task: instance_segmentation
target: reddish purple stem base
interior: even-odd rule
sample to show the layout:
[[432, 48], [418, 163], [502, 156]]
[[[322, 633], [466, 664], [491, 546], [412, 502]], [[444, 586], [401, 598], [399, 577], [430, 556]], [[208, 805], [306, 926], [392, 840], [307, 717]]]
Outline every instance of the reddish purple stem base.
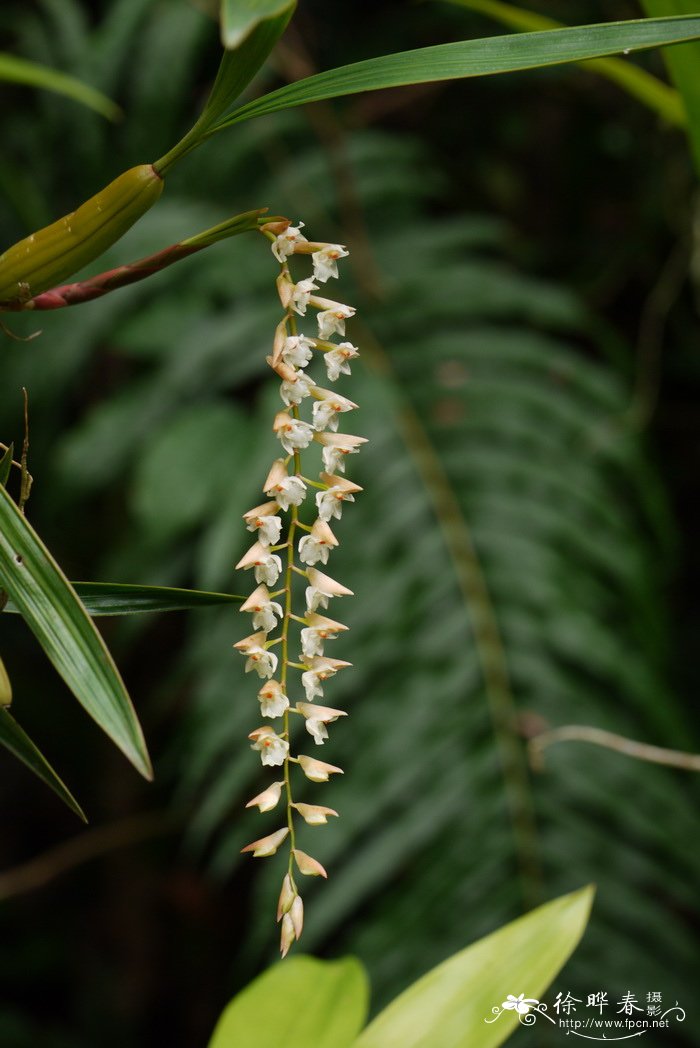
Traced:
[[83, 281], [64, 285], [48, 290], [21, 304], [3, 304], [3, 308], [17, 311], [52, 310], [83, 303], [100, 297], [112, 291], [144, 279], [180, 260], [202, 249], [204, 245], [198, 246], [185, 246], [181, 244], [175, 244], [152, 255], [133, 263], [120, 266]]

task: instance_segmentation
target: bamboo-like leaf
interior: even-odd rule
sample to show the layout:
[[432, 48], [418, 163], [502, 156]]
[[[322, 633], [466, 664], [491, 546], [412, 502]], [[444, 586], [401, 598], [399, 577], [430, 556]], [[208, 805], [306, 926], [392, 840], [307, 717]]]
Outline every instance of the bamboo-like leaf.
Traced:
[[284, 31], [293, 12], [294, 4], [287, 3], [279, 14], [258, 21], [242, 39], [239, 45], [224, 52], [215, 81], [203, 111], [193, 127], [168, 153], [154, 163], [156, 168], [162, 175], [175, 163], [204, 140], [222, 114], [226, 112], [262, 66], [273, 47]]
[[[700, 172], [700, 44], [689, 44], [664, 53], [672, 78], [682, 95], [687, 117], [688, 132], [697, 170]], [[700, 10], [699, 0], [641, 0], [642, 6], [650, 16], [663, 16], [684, 14], [697, 15]]]
[[306, 956], [296, 956], [277, 965], [266, 971], [232, 1000], [220, 1018], [208, 1048], [338, 1048], [350, 1048], [365, 1020], [368, 1002], [367, 977], [361, 964], [354, 957], [330, 962]]
[[517, 1026], [518, 1014], [512, 1010], [502, 1013], [494, 1022], [492, 1013], [508, 996], [523, 993], [529, 998], [538, 999], [570, 956], [585, 930], [593, 897], [593, 888], [589, 886], [544, 905], [502, 928], [445, 961], [411, 986], [378, 1015], [355, 1042], [355, 1048], [387, 1048], [395, 1045], [404, 1048], [497, 1048]]
[[237, 48], [244, 40], [261, 22], [287, 12], [292, 13], [296, 5], [296, 0], [221, 0], [221, 35], [223, 46], [227, 49]]
[[700, 39], [700, 16], [678, 17], [625, 21], [519, 34], [510, 34], [433, 46], [371, 59], [327, 71], [283, 87], [241, 107], [214, 125], [212, 133], [242, 121], [310, 103], [357, 93], [414, 84], [498, 74], [586, 60]]
[[[130, 615], [139, 613], [176, 611], [222, 604], [237, 604], [244, 600], [243, 596], [177, 588], [131, 585], [111, 583], [87, 583], [75, 582], [72, 586], [86, 611], [93, 617], [100, 616]], [[13, 601], [9, 601], [3, 610], [8, 613], [19, 613], [19, 609]]]
[[139, 722], [118, 671], [103, 641], [62, 571], [31, 526], [22, 515], [4, 488], [0, 487], [0, 587], [7, 592], [58, 672], [81, 704], [144, 777], [152, 779], [152, 769]]
[[64, 783], [28, 736], [6, 709], [0, 709], [0, 744], [9, 750], [60, 797], [69, 808], [73, 811], [86, 823], [87, 819], [82, 809]]
[[[644, 69], [620, 58], [598, 58], [580, 64], [583, 69], [600, 75], [613, 82], [675, 126], [683, 127], [688, 123], [680, 93]], [[485, 15], [509, 27], [522, 31], [537, 31], [563, 28], [564, 24], [539, 13], [499, 0], [447, 0], [449, 2]], [[659, 14], [681, 13], [669, 11], [653, 12]]]
[[122, 114], [120, 107], [98, 90], [73, 77], [56, 70], [7, 53], [0, 53], [0, 79], [51, 91], [65, 96], [92, 109], [112, 121], [119, 119]]

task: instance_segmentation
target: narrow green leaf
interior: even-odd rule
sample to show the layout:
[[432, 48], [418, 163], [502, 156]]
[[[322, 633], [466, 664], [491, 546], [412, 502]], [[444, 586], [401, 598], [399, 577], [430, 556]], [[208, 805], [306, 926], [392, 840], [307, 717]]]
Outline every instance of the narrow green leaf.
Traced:
[[152, 770], [140, 725], [119, 673], [103, 641], [65, 576], [34, 530], [22, 515], [4, 488], [0, 487], [0, 588], [5, 590], [34, 634], [56, 669], [83, 707], [145, 777], [152, 778]]
[[[207, 1048], [339, 1048], [350, 1048], [365, 1021], [368, 1004], [368, 985], [366, 973], [358, 960], [349, 958], [328, 962], [305, 956], [296, 956], [268, 969], [232, 1000], [223, 1013]], [[393, 1042], [386, 1042], [384, 1048]]]
[[63, 782], [35, 745], [6, 709], [0, 709], [0, 744], [6, 748], [21, 761], [60, 797], [69, 808], [73, 811], [86, 823], [87, 819], [81, 807]]
[[[245, 600], [243, 596], [166, 587], [139, 586], [111, 583], [76, 583], [72, 585], [84, 608], [92, 616], [130, 615], [138, 613], [175, 611], [224, 604], [237, 604]], [[18, 613], [19, 609], [13, 601], [9, 601], [3, 610], [8, 613]]]
[[262, 21], [288, 12], [292, 13], [296, 5], [296, 0], [221, 0], [221, 11], [220, 18], [222, 44], [227, 49], [233, 49], [239, 46], [244, 40], [257, 26]]
[[0, 486], [6, 487], [10, 473], [12, 464], [14, 449], [14, 445], [10, 444], [0, 459]]
[[[600, 75], [613, 82], [653, 110], [669, 123], [679, 127], [686, 126], [686, 115], [681, 96], [677, 91], [642, 68], [620, 58], [600, 58], [578, 63], [583, 69]], [[536, 31], [563, 28], [564, 24], [546, 16], [500, 0], [448, 0], [448, 2], [483, 14], [507, 26], [522, 31]], [[664, 14], [680, 13], [668, 11]]]
[[[673, 80], [682, 95], [687, 118], [688, 132], [697, 170], [700, 174], [700, 44], [695, 43], [672, 48], [664, 54]], [[696, 0], [642, 0], [642, 5], [650, 16], [697, 15], [700, 11], [700, 3]]]
[[593, 59], [623, 52], [628, 53], [700, 38], [700, 17], [685, 17], [635, 20], [519, 34], [509, 34], [433, 46], [371, 59], [325, 72], [285, 86], [243, 106], [214, 125], [211, 134], [245, 120], [314, 102], [362, 92], [413, 84], [498, 74]]
[[154, 165], [157, 171], [164, 175], [170, 167], [203, 141], [221, 115], [226, 112], [262, 66], [277, 41], [284, 31], [293, 12], [294, 4], [287, 4], [280, 14], [258, 22], [235, 49], [224, 51], [215, 81], [203, 111], [193, 127], [166, 155], [156, 161]]
[[95, 88], [73, 77], [53, 69], [10, 54], [0, 52], [0, 79], [51, 91], [63, 95], [92, 109], [113, 122], [122, 116], [121, 108]]
[[11, 682], [2, 658], [0, 658], [0, 707], [6, 708], [10, 706], [12, 702], [12, 689]]
[[587, 924], [594, 891], [590, 886], [546, 904], [502, 928], [445, 961], [411, 986], [378, 1015], [355, 1042], [355, 1048], [387, 1048], [395, 1045], [404, 1048], [494, 1048], [505, 1040], [519, 1022], [517, 1013], [505, 1010], [496, 1021], [485, 1022], [509, 995], [525, 994], [528, 998], [539, 999], [566, 961], [579, 941]]

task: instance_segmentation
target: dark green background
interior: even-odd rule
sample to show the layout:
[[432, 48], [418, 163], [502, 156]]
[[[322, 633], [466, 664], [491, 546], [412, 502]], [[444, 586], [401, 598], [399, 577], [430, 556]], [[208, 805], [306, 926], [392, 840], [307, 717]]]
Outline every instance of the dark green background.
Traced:
[[[553, 991], [662, 993], [690, 1010], [681, 1041], [693, 1042], [698, 870], [696, 778], [581, 745], [552, 749], [545, 773], [531, 779], [541, 876], [521, 876], [470, 622], [414, 452], [426, 437], [478, 550], [501, 630], [523, 734], [563, 723], [591, 724], [659, 745], [697, 751], [697, 489], [700, 359], [691, 268], [694, 182], [685, 141], [616, 87], [576, 68], [384, 93], [242, 125], [209, 144], [174, 170], [161, 203], [109, 256], [104, 267], [135, 258], [254, 206], [305, 220], [311, 236], [348, 242], [354, 254], [336, 293], [357, 306], [363, 363], [339, 389], [361, 404], [357, 428], [372, 439], [354, 474], [367, 490], [341, 523], [334, 572], [358, 594], [338, 614], [354, 628], [336, 652], [356, 665], [327, 695], [354, 715], [335, 729], [322, 757], [346, 767], [345, 778], [304, 798], [337, 807], [343, 818], [304, 840], [330, 871], [330, 882], [308, 887], [305, 949], [329, 958], [353, 951], [369, 966], [377, 1007], [437, 961], [541, 899], [596, 881], [600, 891], [587, 938]], [[255, 689], [229, 646], [244, 633], [237, 611], [217, 610], [104, 625], [142, 718], [157, 771], [156, 785], [142, 784], [58, 683], [20, 622], [4, 617], [0, 648], [15, 685], [15, 712], [87, 808], [94, 831], [86, 831], [8, 755], [0, 760], [0, 868], [10, 871], [35, 858], [46, 884], [0, 880], [0, 1046], [4, 1048], [94, 1048], [203, 1045], [224, 1002], [276, 955], [274, 911], [281, 864], [239, 862], [239, 847], [277, 825], [241, 810], [264, 780], [244, 736], [256, 726]], [[45, 333], [28, 345], [2, 339], [0, 440], [21, 440], [21, 385], [30, 389], [32, 520], [73, 578], [241, 589], [232, 568], [247, 543], [239, 515], [255, 503], [275, 445], [268, 428], [275, 398], [264, 363], [277, 317], [273, 262], [263, 243], [243, 238], [210, 250], [151, 280], [83, 308], [9, 321], [16, 331]], [[126, 167], [161, 155], [194, 119], [218, 61], [216, 26], [187, 2], [6, 2], [0, 13], [1, 47], [82, 76], [121, 102], [128, 118], [116, 128], [65, 100], [3, 85], [0, 242], [6, 245], [70, 209]], [[441, 3], [302, 3], [293, 29], [254, 89], [375, 54], [500, 31], [486, 20]], [[542, 3], [537, 8], [575, 23], [640, 15], [635, 3]], [[60, 873], [53, 847], [109, 827], [104, 853]], [[399, 419], [408, 404], [417, 418], [408, 451]], [[660, 54], [634, 59], [663, 77]]]

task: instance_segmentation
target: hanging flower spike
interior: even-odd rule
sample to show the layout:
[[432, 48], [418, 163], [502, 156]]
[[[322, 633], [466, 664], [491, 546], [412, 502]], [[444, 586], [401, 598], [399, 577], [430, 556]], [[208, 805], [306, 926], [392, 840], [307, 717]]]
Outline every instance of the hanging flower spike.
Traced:
[[[271, 425], [285, 455], [274, 460], [261, 489], [269, 500], [243, 514], [246, 526], [258, 539], [237, 564], [238, 569], [253, 571], [257, 586], [239, 609], [251, 615], [254, 633], [233, 645], [246, 657], [246, 672], [254, 671], [264, 680], [258, 691], [259, 713], [281, 725], [277, 730], [267, 725], [254, 729], [248, 737], [264, 766], [283, 768], [282, 776], [245, 805], [265, 814], [284, 800], [288, 826], [243, 848], [259, 858], [273, 855], [288, 838], [289, 854], [277, 910], [282, 957], [302, 935], [304, 906], [295, 881], [295, 871], [307, 876], [328, 876], [320, 862], [297, 847], [297, 822], [319, 826], [338, 814], [333, 808], [294, 800], [292, 776], [296, 766], [309, 783], [325, 783], [342, 768], [292, 751], [291, 725], [296, 714], [318, 746], [328, 741], [328, 726], [347, 715], [346, 711], [313, 703], [323, 695], [323, 684], [350, 663], [324, 656], [324, 645], [346, 631], [347, 626], [318, 612], [334, 598], [353, 595], [351, 590], [314, 566], [319, 563], [326, 565], [338, 541], [329, 524], [362, 488], [343, 476], [347, 457], [358, 453], [366, 438], [338, 432], [340, 416], [358, 408], [350, 398], [320, 386], [312, 375], [314, 356], [331, 383], [351, 373], [350, 364], [359, 354], [353, 343], [330, 341], [335, 334], [345, 335], [345, 322], [355, 314], [354, 307], [315, 295], [319, 285], [338, 277], [338, 263], [349, 254], [343, 245], [309, 241], [302, 232], [303, 222], [295, 226], [279, 218], [261, 227], [281, 268], [276, 284], [284, 315], [275, 330], [268, 364], [279, 378], [282, 405]], [[309, 480], [302, 471], [302, 454], [315, 441], [320, 445], [324, 468], [317, 479]], [[294, 280], [288, 263], [297, 255], [310, 258], [314, 274]], [[318, 337], [298, 331], [298, 319], [313, 309], [317, 314]], [[299, 636], [300, 661], [294, 661], [292, 645]], [[309, 484], [317, 490], [315, 499], [307, 498]], [[295, 671], [301, 674], [294, 682], [289, 677]]]

